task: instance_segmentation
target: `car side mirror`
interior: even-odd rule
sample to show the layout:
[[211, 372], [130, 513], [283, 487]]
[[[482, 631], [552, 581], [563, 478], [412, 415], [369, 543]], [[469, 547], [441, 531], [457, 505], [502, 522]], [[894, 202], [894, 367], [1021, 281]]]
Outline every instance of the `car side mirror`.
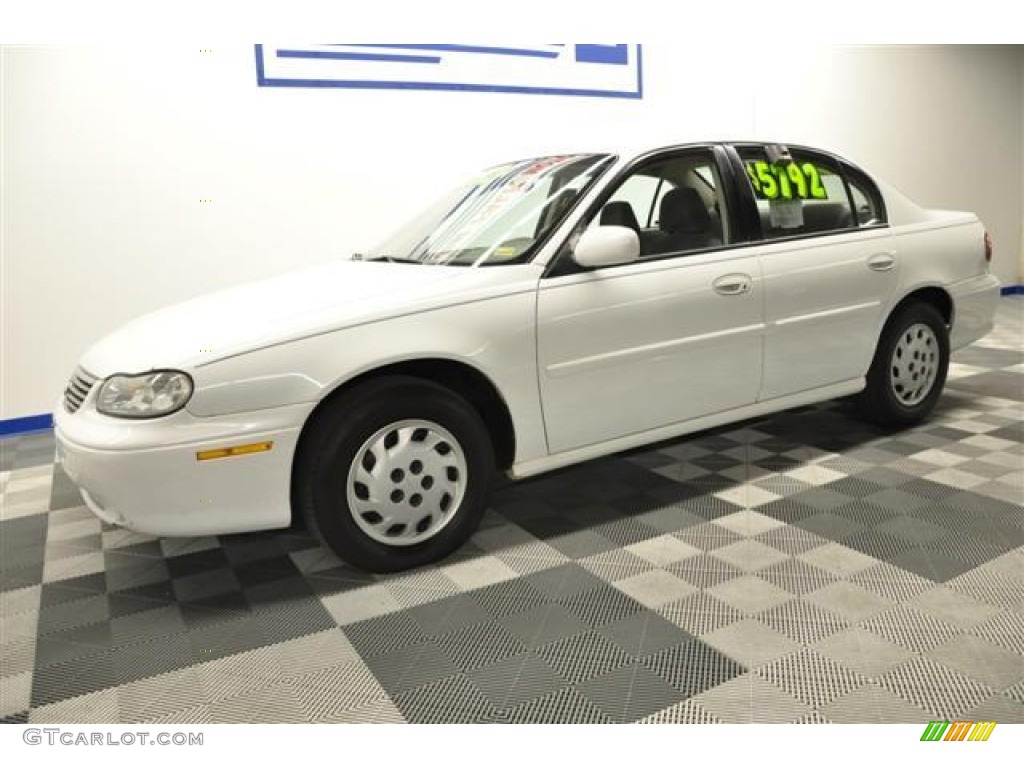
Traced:
[[584, 232], [579, 239], [573, 251], [573, 258], [578, 265], [587, 268], [597, 268], [627, 264], [639, 260], [640, 246], [638, 234], [628, 227], [608, 225], [595, 227]]

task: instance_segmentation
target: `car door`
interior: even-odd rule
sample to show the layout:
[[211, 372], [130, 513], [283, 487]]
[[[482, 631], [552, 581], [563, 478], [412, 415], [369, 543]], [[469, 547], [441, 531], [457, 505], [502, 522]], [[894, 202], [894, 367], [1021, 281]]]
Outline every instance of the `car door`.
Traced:
[[[735, 232], [727, 206], [728, 189], [721, 181], [728, 168], [720, 168], [710, 147], [656, 156], [631, 169], [587, 215], [578, 231], [613, 220], [617, 225], [637, 228], [641, 241], [641, 260], [630, 264], [584, 271], [572, 262], [571, 238], [539, 286], [537, 317], [539, 383], [550, 451], [556, 454], [755, 403], [760, 388], [763, 320], [763, 284], [754, 250], [730, 248]], [[654, 177], [658, 184], [635, 184], [638, 174]], [[638, 199], [640, 187], [649, 188], [652, 200]], [[623, 201], [640, 210], [624, 211]], [[657, 202], [656, 217], [648, 211]], [[656, 221], [657, 229], [642, 226]]]
[[764, 281], [766, 322], [763, 379], [758, 400], [765, 401], [861, 377], [870, 365], [887, 302], [898, 284], [899, 259], [885, 217], [884, 206], [876, 187], [866, 176], [848, 164], [824, 154], [797, 148], [771, 147], [771, 158], [765, 146], [743, 145], [731, 156], [741, 165], [744, 190], [757, 209], [754, 227], [759, 223], [762, 243], [758, 249]]

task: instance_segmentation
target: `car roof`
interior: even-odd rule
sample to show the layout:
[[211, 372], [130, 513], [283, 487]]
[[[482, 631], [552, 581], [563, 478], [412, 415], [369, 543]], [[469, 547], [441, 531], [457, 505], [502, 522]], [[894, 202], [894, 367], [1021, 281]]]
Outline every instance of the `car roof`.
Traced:
[[840, 152], [800, 142], [792, 142], [774, 137], [757, 139], [743, 138], [721, 138], [695, 139], [676, 142], [637, 142], [623, 143], [616, 149], [605, 150], [605, 153], [617, 155], [622, 161], [630, 161], [651, 154], [697, 146], [724, 145], [768, 145], [775, 144], [799, 150], [811, 151], [835, 158], [844, 162], [863, 172], [863, 168]]
[[746, 138], [695, 138], [681, 141], [634, 140], [585, 151], [577, 149], [545, 153], [545, 156], [574, 155], [592, 154], [597, 155], [609, 155], [617, 157], [619, 164], [628, 164], [635, 160], [652, 154], [695, 147], [729, 144], [734, 145], [766, 145], [775, 144], [799, 150], [811, 151], [835, 158], [852, 166], [863, 173], [863, 169], [855, 162], [838, 152], [799, 142], [789, 142], [775, 138], [750, 139]]
[[742, 145], [754, 144], [759, 145], [776, 144], [817, 151], [834, 156], [834, 152], [797, 142], [789, 142], [773, 138], [763, 139], [700, 138], [678, 140], [644, 141], [639, 140], [620, 142], [603, 146], [593, 146], [587, 151], [576, 148], [558, 152], [546, 152], [550, 156], [576, 154], [612, 154], [624, 159], [634, 158], [653, 153], [698, 146], [706, 146], [727, 144]]

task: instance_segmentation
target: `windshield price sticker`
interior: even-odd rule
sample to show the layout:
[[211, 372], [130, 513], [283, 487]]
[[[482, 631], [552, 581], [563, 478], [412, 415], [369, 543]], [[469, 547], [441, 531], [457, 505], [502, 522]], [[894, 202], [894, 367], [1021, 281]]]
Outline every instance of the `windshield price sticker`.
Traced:
[[819, 169], [811, 162], [804, 163], [770, 164], [765, 161], [746, 162], [746, 170], [754, 188], [760, 197], [769, 200], [795, 200], [812, 199], [827, 200], [828, 195], [821, 181]]

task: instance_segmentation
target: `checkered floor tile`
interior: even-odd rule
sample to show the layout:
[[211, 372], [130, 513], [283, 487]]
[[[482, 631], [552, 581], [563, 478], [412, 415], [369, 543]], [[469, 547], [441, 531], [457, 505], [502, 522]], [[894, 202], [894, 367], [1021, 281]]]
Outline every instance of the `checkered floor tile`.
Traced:
[[844, 402], [825, 403], [612, 457], [497, 490], [481, 531], [459, 553], [434, 567], [386, 578], [352, 571], [302, 532], [162, 540], [106, 526], [84, 509], [67, 477], [53, 464], [53, 434], [41, 433], [0, 441], [1, 718], [8, 722], [918, 722], [954, 718], [1024, 721], [1024, 298], [1002, 299], [995, 333], [955, 356], [947, 389], [932, 419], [915, 429], [886, 433], [858, 421]]

